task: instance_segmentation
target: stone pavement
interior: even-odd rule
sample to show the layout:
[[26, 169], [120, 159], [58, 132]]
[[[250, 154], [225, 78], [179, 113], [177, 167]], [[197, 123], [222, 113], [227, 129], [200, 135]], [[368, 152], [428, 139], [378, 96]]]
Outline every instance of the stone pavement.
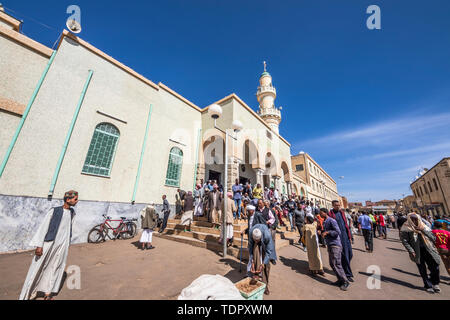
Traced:
[[[181, 291], [201, 274], [220, 274], [236, 282], [244, 276], [245, 272], [239, 274], [239, 259], [229, 257], [224, 260], [216, 253], [210, 250], [155, 237], [153, 244], [157, 247], [153, 250], [141, 251], [136, 246], [139, 236], [131, 240], [108, 241], [102, 244], [81, 244], [70, 246], [68, 265], [78, 265], [81, 270], [81, 290], [69, 289], [66, 282], [56, 299], [176, 299]], [[329, 266], [326, 249], [321, 248], [326, 277], [313, 277], [308, 274], [307, 254], [296, 245], [290, 245], [279, 249], [277, 265], [271, 267], [270, 280], [271, 295], [264, 299], [350, 299], [450, 299], [450, 278], [441, 265], [441, 294], [430, 294], [422, 290], [423, 285], [415, 264], [410, 261], [408, 255], [398, 239], [398, 232], [389, 230], [387, 240], [374, 239], [374, 254], [365, 253], [362, 236], [355, 236], [354, 255], [352, 264], [355, 280], [347, 292], [340, 291], [339, 288], [331, 285], [336, 279]], [[0, 268], [2, 272], [2, 279], [0, 283], [0, 299], [18, 299], [32, 256], [31, 252], [18, 253], [0, 255]], [[369, 290], [366, 285], [369, 274], [366, 268], [371, 265], [379, 265], [381, 269], [381, 289]]]

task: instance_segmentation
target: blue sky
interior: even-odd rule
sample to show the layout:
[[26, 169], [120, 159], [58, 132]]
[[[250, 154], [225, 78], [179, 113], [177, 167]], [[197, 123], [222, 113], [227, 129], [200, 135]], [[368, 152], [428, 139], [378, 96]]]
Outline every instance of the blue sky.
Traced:
[[[266, 60], [277, 91], [276, 106], [283, 106], [280, 134], [292, 143], [292, 155], [305, 150], [338, 182], [338, 191], [353, 201], [397, 199], [404, 194], [411, 194], [409, 183], [421, 167], [430, 167], [450, 152], [450, 0], [371, 1], [357, 0], [237, 1], [208, 0], [196, 1], [130, 1], [124, 2], [100, 1], [3, 1], [8, 13], [24, 19], [23, 33], [51, 47], [65, 26], [67, 5], [76, 4], [81, 8], [82, 38], [155, 82], [161, 81], [201, 107], [234, 92], [256, 111], [257, 103], [255, 95], [258, 77], [262, 71], [262, 61]], [[366, 26], [366, 8], [373, 3], [381, 8], [381, 30], [368, 30]]]

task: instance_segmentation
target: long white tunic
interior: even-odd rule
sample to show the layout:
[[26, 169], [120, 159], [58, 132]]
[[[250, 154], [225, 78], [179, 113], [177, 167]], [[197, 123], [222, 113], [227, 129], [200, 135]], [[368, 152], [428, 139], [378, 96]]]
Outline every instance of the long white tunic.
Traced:
[[72, 220], [70, 210], [64, 209], [62, 217], [56, 237], [54, 241], [44, 242], [44, 239], [47, 233], [53, 212], [53, 207], [47, 214], [30, 243], [31, 246], [43, 248], [42, 257], [34, 256], [19, 298], [19, 300], [27, 300], [33, 297], [37, 292], [52, 293], [58, 293], [66, 264], [70, 242], [70, 231]]

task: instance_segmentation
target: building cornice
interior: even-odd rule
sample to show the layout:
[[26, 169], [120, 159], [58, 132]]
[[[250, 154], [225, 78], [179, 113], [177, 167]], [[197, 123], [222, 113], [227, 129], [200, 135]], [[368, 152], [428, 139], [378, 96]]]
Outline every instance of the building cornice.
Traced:
[[[234, 93], [231, 94], [211, 104], [220, 104], [226, 101], [231, 99], [235, 99], [237, 101], [246, 109], [256, 118], [271, 132], [277, 136], [290, 147], [290, 143], [277, 133], [271, 129], [271, 128], [256, 112], [252, 109], [241, 99]], [[202, 113], [207, 112], [209, 106], [208, 106], [203, 109], [202, 108]]]
[[5, 12], [4, 11], [0, 11], [0, 20], [12, 26], [14, 30], [18, 32], [20, 31], [20, 27], [22, 23], [23, 22], [11, 16]]
[[[320, 168], [325, 175], [335, 184], [336, 184], [336, 181], [320, 166], [309, 154], [305, 152], [304, 154], [300, 154], [292, 156], [291, 157], [291, 158], [295, 158], [301, 156], [305, 156], [311, 161], [319, 168]], [[317, 180], [317, 178], [313, 176], [313, 178]], [[307, 174], [309, 174], [309, 171], [307, 171]], [[307, 168], [304, 169], [307, 170]]]
[[434, 170], [442, 161], [446, 160], [450, 160], [450, 157], [444, 157], [444, 158], [437, 162], [432, 168], [428, 170], [421, 176], [410, 184], [410, 186], [412, 186], [417, 182], [418, 182], [423, 178], [430, 172]]
[[121, 63], [115, 59], [103, 52], [87, 42], [78, 37], [66, 30], [63, 30], [62, 36], [58, 45], [58, 50], [60, 46], [64, 37], [67, 37], [78, 43], [90, 51], [106, 60], [116, 66], [133, 76], [150, 86], [159, 91], [159, 86], [135, 71], [129, 67]]
[[53, 51], [53, 50], [45, 46], [40, 43], [35, 41], [20, 33], [15, 30], [12, 30], [2, 26], [0, 26], [0, 34], [11, 39], [16, 42], [48, 58], [52, 55]]
[[26, 106], [24, 105], [8, 99], [0, 97], [0, 110], [3, 110], [14, 114], [20, 116], [22, 116], [26, 108]]
[[202, 109], [196, 105], [179, 94], [162, 83], [160, 82], [159, 81], [158, 86], [162, 89], [163, 89], [168, 92], [174, 96], [187, 104], [196, 110], [202, 112]]

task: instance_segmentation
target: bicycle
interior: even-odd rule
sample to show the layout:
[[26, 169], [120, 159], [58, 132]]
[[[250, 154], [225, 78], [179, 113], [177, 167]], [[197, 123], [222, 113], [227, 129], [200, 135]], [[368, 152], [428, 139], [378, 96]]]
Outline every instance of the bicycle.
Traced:
[[[114, 220], [110, 217], [104, 214], [102, 215], [105, 219], [104, 222], [96, 226], [91, 229], [88, 235], [88, 243], [100, 243], [105, 241], [107, 237], [112, 240], [119, 238], [124, 240], [133, 238], [137, 232], [137, 226], [135, 222], [139, 219], [135, 218], [129, 219], [125, 217], [120, 217], [120, 219]], [[113, 227], [110, 223], [115, 221], [120, 222], [117, 227]], [[112, 238], [110, 235], [110, 231], [112, 231]]]

